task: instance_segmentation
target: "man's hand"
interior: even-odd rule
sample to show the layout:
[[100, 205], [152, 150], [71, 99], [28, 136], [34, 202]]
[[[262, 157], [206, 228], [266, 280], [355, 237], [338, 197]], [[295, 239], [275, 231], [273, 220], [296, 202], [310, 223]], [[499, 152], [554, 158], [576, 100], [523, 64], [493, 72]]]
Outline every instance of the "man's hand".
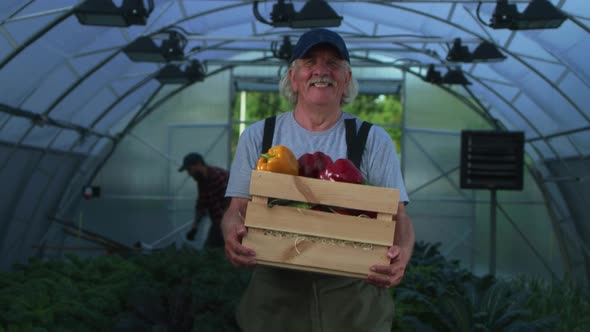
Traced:
[[367, 282], [376, 286], [386, 288], [392, 287], [398, 285], [401, 281], [411, 257], [415, 240], [415, 236], [412, 222], [405, 210], [405, 202], [400, 202], [398, 208], [397, 214], [394, 244], [388, 250], [387, 255], [390, 259], [390, 265], [374, 265], [369, 269], [376, 274], [368, 275]]
[[406, 252], [401, 247], [394, 245], [388, 249], [387, 255], [390, 259], [390, 265], [374, 265], [370, 267], [371, 271], [376, 273], [368, 275], [367, 282], [373, 285], [384, 288], [389, 288], [398, 285], [401, 281], [405, 272], [407, 264], [410, 258]]
[[248, 200], [243, 198], [232, 198], [230, 205], [226, 212], [222, 221], [222, 230], [225, 242], [225, 253], [228, 260], [236, 267], [254, 267], [256, 264], [255, 255], [255, 251], [249, 248], [242, 246], [242, 238], [247, 235], [247, 230], [244, 224], [243, 220], [245, 213]]
[[233, 224], [228, 227], [227, 234], [224, 234], [225, 238], [225, 254], [229, 261], [236, 267], [253, 267], [256, 265], [255, 254], [254, 250], [245, 247], [241, 244], [243, 237], [247, 235], [246, 227], [242, 224]]
[[186, 239], [189, 241], [193, 241], [195, 238], [196, 232], [197, 234], [197, 229], [195, 228], [191, 228], [191, 230], [186, 233]]

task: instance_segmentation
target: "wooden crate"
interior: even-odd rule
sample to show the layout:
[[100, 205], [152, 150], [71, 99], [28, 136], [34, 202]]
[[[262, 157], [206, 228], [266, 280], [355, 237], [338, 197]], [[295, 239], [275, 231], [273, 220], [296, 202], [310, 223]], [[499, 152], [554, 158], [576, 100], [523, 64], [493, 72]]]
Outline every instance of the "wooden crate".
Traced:
[[[361, 278], [365, 278], [369, 273], [370, 266], [376, 264], [390, 264], [386, 252], [393, 242], [395, 224], [392, 217], [396, 215], [399, 199], [399, 190], [372, 186], [335, 182], [261, 171], [252, 171], [250, 191], [252, 199], [248, 204], [245, 222], [249, 234], [243, 239], [243, 245], [256, 251], [258, 264]], [[269, 199], [282, 199], [377, 212], [377, 219], [345, 215], [286, 206], [268, 206]]]

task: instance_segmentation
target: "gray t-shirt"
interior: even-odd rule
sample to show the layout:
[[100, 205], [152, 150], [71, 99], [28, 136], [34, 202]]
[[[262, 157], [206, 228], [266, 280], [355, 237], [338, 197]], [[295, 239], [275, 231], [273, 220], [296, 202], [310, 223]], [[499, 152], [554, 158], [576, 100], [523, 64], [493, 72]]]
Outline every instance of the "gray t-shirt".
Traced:
[[[317, 132], [306, 130], [297, 123], [292, 112], [286, 112], [277, 116], [272, 146], [283, 145], [289, 148], [297, 158], [306, 153], [321, 151], [328, 155], [334, 160], [347, 157], [346, 133], [344, 119], [355, 117], [345, 112], [333, 127], [325, 131]], [[383, 187], [400, 189], [400, 201], [407, 202], [409, 201], [401, 174], [400, 164], [398, 160], [393, 142], [383, 128], [376, 126], [371, 126], [363, 155], [360, 169], [367, 182], [373, 185]], [[226, 197], [233, 197], [250, 198], [249, 191], [251, 172], [255, 167], [260, 156], [264, 129], [264, 119], [253, 124], [244, 131], [240, 137], [234, 159], [231, 168], [229, 181], [226, 193]], [[362, 123], [362, 119], [356, 118], [358, 131]]]

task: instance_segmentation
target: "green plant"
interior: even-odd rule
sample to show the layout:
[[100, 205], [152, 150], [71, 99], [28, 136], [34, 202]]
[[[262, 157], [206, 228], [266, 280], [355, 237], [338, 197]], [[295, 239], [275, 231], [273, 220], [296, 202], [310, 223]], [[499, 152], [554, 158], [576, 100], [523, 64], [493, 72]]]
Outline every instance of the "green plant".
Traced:
[[415, 250], [402, 283], [393, 292], [396, 308], [393, 330], [398, 331], [535, 331], [556, 327], [557, 316], [548, 312], [544, 315], [535, 315], [527, 306], [530, 293], [516, 288], [508, 282], [490, 276], [478, 277], [461, 267], [457, 261], [449, 261], [439, 251], [440, 244], [432, 244], [420, 242], [415, 245]]
[[548, 281], [522, 276], [518, 276], [511, 281], [514, 287], [531, 294], [526, 305], [535, 317], [544, 317], [550, 315], [556, 315], [559, 319], [559, 323], [551, 330], [557, 332], [580, 332], [590, 330], [590, 290], [587, 286], [577, 285], [570, 281]]
[[111, 316], [122, 308], [120, 299], [128, 287], [128, 274], [136, 269], [121, 257], [101, 257], [90, 260], [82, 260], [73, 255], [68, 255], [66, 260], [43, 262], [37, 259], [30, 259], [28, 265], [17, 265], [14, 272], [0, 274], [0, 320], [8, 331], [15, 330], [29, 331], [49, 327], [58, 327], [67, 331], [107, 331], [111, 324]]
[[506, 282], [500, 280], [490, 284], [486, 282], [482, 284], [472, 282], [465, 284], [464, 293], [454, 292], [448, 294], [435, 301], [439, 318], [441, 330], [452, 331], [536, 331], [547, 329], [555, 325], [557, 321], [553, 316], [537, 319], [532, 319], [531, 311], [525, 308], [529, 293], [516, 291]]
[[172, 247], [146, 255], [135, 254], [103, 256], [90, 259], [82, 259], [74, 255], [68, 255], [66, 259], [43, 262], [37, 259], [30, 259], [29, 264], [16, 266], [13, 272], [0, 273], [0, 331], [7, 332], [100, 331], [237, 331], [232, 313], [249, 278], [249, 271], [241, 271], [234, 268], [227, 262], [221, 250], [209, 250], [199, 251], [189, 248], [176, 249]]
[[189, 248], [176, 249], [170, 248], [154, 254], [135, 258], [135, 262], [148, 273], [144, 275], [138, 275], [133, 281], [126, 300], [127, 309], [116, 318], [114, 331], [144, 331], [152, 329], [177, 332], [192, 331], [238, 331], [233, 315], [238, 300], [249, 279], [249, 272], [237, 270], [228, 263], [219, 248], [198, 252]]

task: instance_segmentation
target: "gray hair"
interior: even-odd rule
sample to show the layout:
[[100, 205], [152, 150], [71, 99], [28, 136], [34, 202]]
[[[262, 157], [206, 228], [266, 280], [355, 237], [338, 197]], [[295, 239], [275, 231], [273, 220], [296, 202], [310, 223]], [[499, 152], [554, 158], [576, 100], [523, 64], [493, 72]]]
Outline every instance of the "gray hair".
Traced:
[[[289, 71], [287, 70], [280, 80], [279, 85], [279, 90], [281, 95], [285, 97], [290, 104], [296, 105], [298, 96], [293, 90], [289, 76]], [[340, 105], [342, 106], [346, 105], [350, 103], [355, 99], [358, 94], [358, 81], [352, 76], [347, 89], [344, 93]], [[297, 60], [291, 63], [288, 69], [293, 69], [296, 65]], [[347, 70], [351, 70], [348, 62], [344, 61]]]

